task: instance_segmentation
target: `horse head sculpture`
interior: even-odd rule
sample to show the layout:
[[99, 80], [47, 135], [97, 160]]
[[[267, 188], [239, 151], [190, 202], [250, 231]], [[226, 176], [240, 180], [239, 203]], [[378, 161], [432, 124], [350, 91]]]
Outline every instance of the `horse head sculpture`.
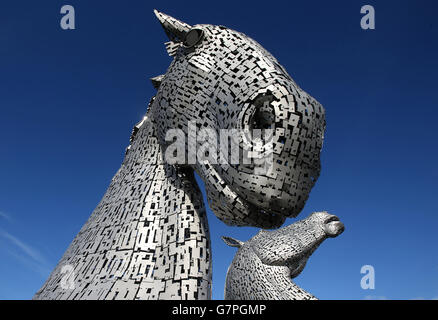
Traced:
[[[320, 172], [320, 155], [325, 127], [324, 109], [316, 100], [299, 88], [286, 71], [271, 54], [255, 41], [243, 34], [225, 27], [204, 24], [191, 26], [159, 12], [155, 12], [170, 40], [166, 45], [169, 54], [175, 58], [164, 76], [159, 77], [160, 82], [154, 105], [155, 117], [160, 124], [159, 131], [161, 144], [166, 145], [165, 135], [170, 129], [179, 128], [188, 136], [188, 124], [194, 120], [199, 128], [210, 128], [218, 133], [214, 136], [219, 139], [219, 130], [272, 130], [273, 160], [269, 172], [256, 173], [253, 164], [235, 163], [217, 163], [196, 161], [192, 166], [205, 182], [209, 204], [216, 216], [229, 225], [250, 226], [269, 228], [281, 226], [286, 217], [294, 217], [301, 211]], [[239, 149], [243, 152], [248, 141], [242, 138], [239, 142]]]
[[299, 275], [303, 270], [310, 256], [326, 239], [336, 237], [344, 231], [344, 225], [337, 217], [326, 212], [314, 212], [309, 217], [282, 228], [272, 231], [262, 230], [249, 240], [244, 242], [228, 237], [222, 237], [225, 243], [230, 246], [239, 248], [227, 272], [225, 287], [225, 300], [303, 300], [316, 299], [313, 295], [298, 286], [291, 280]]
[[[209, 230], [202, 197], [193, 175], [196, 171], [205, 184], [210, 207], [217, 217], [229, 225], [262, 227], [267, 229], [281, 226], [286, 217], [295, 217], [302, 209], [319, 174], [320, 168], [319, 154], [322, 146], [325, 127], [324, 109], [316, 100], [300, 89], [275, 58], [256, 42], [243, 34], [221, 26], [201, 24], [192, 26], [155, 10], [156, 15], [169, 38], [166, 48], [173, 60], [165, 74], [150, 79], [158, 92], [150, 101], [146, 116], [134, 127], [124, 160], [101, 201], [77, 235], [42, 288], [35, 295], [34, 299], [209, 299], [211, 295], [211, 258]], [[221, 161], [215, 161], [215, 147], [224, 141], [234, 141], [238, 154], [234, 156], [232, 148], [220, 151]], [[248, 155], [254, 156], [255, 151], [264, 151], [264, 155], [244, 161]], [[266, 133], [255, 138], [247, 132]], [[195, 155], [202, 154], [201, 160], [190, 151], [195, 148]], [[204, 129], [202, 138], [198, 135]], [[223, 138], [223, 131], [229, 134]], [[246, 134], [233, 134], [242, 131]], [[230, 157], [237, 161], [228, 161]]]

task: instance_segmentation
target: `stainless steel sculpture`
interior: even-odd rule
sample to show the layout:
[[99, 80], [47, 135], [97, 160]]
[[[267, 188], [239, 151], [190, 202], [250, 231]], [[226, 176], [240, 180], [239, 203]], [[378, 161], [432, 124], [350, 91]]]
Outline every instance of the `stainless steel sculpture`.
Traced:
[[[149, 104], [146, 116], [134, 128], [124, 161], [99, 204], [73, 241], [44, 285], [35, 295], [35, 299], [211, 299], [211, 258], [208, 225], [202, 198], [193, 176], [195, 170], [205, 183], [209, 205], [217, 217], [229, 225], [275, 228], [281, 226], [287, 217], [295, 217], [301, 211], [320, 172], [319, 154], [322, 147], [325, 124], [324, 109], [315, 99], [301, 90], [275, 58], [256, 42], [243, 34], [224, 27], [204, 24], [191, 26], [155, 10], [156, 15], [169, 38], [166, 48], [173, 60], [166, 73], [151, 79], [157, 92]], [[173, 163], [167, 161], [166, 154], [174, 145], [166, 135], [172, 130], [177, 129], [190, 140], [200, 128], [208, 128], [217, 134], [203, 142], [214, 145], [223, 130], [272, 130], [272, 158], [269, 171], [257, 171], [255, 163], [214, 162], [208, 157], [202, 161], [192, 161], [189, 153], [194, 144], [184, 143], [184, 161]], [[248, 148], [248, 140], [238, 135], [238, 148], [243, 154]], [[63, 285], [66, 276], [75, 284], [66, 289]], [[71, 273], [65, 274], [65, 266], [70, 266]], [[232, 155], [232, 151], [227, 149], [225, 159]]]
[[225, 299], [230, 300], [307, 300], [316, 298], [296, 285], [290, 280], [300, 274], [304, 268], [310, 256], [324, 240], [330, 237], [336, 237], [344, 231], [344, 226], [337, 217], [326, 212], [315, 212], [305, 219], [280, 229], [271, 232], [263, 230], [245, 243], [229, 237], [222, 237], [228, 245], [239, 248], [227, 273], [225, 289]]

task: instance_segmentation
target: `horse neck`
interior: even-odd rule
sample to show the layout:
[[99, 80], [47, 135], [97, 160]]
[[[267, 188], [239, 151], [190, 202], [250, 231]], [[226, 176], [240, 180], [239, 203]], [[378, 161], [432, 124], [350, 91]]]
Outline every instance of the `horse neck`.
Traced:
[[[208, 224], [201, 194], [191, 171], [178, 169], [165, 163], [162, 157], [162, 151], [157, 139], [154, 120], [149, 117], [150, 111], [144, 120], [134, 128], [133, 134], [122, 165], [113, 178], [103, 198], [72, 243], [43, 287], [34, 298], [82, 299], [91, 297], [97, 299], [211, 299], [211, 258]], [[73, 266], [75, 287], [71, 290], [63, 290], [61, 286], [63, 274], [61, 269], [66, 265]]]

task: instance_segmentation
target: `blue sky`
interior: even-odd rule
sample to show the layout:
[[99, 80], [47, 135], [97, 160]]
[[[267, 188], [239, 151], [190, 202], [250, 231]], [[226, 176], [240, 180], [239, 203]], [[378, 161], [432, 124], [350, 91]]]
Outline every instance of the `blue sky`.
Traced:
[[[327, 130], [322, 156], [322, 173], [299, 219], [314, 211], [327, 210], [339, 216], [347, 230], [337, 238], [327, 240], [314, 254], [296, 282], [321, 299], [429, 299], [438, 298], [437, 209], [437, 144], [438, 98], [437, 94], [438, 50], [437, 3], [430, 1], [218, 1], [130, 1], [19, 1], [3, 0], [0, 6], [0, 299], [29, 299], [41, 286], [69, 244], [100, 200], [122, 160], [133, 125], [142, 118], [154, 90], [148, 79], [165, 72], [171, 60], [166, 54], [163, 43], [166, 37], [152, 11], [154, 7], [190, 24], [205, 23], [224, 25], [253, 37], [277, 58], [301, 87], [324, 105], [327, 113]], [[213, 298], [222, 299], [225, 274], [235, 252], [220, 240], [221, 234], [247, 240], [258, 230], [251, 228], [226, 227], [208, 210], [213, 249]], [[76, 30], [63, 31], [59, 26], [60, 7], [69, 3], [76, 8]], [[374, 5], [376, 12], [376, 30], [363, 31], [360, 27], [360, 7], [365, 4]], [[375, 290], [363, 290], [360, 286], [362, 265], [375, 266]]]

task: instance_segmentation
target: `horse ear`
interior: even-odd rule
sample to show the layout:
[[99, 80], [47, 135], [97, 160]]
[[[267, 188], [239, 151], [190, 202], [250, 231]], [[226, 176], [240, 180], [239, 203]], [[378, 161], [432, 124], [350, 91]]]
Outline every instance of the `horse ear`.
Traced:
[[164, 77], [164, 75], [160, 75], [155, 77], [154, 77], [150, 79], [154, 88], [158, 90]]
[[243, 246], [243, 242], [239, 240], [232, 238], [233, 237], [221, 236], [222, 240], [229, 246], [233, 247], [237, 247], [239, 248]]
[[164, 30], [170, 41], [175, 42], [183, 42], [185, 35], [191, 28], [191, 26], [185, 23], [163, 13], [157, 10], [153, 10], [156, 16], [160, 22]]

